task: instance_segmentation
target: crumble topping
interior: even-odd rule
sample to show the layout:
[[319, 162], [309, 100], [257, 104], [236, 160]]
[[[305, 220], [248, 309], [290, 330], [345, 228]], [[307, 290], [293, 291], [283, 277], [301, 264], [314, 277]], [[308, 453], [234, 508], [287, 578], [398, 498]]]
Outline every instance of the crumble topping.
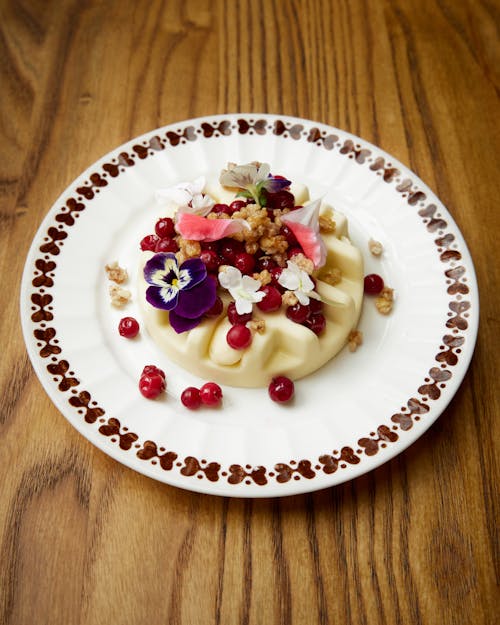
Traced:
[[131, 297], [131, 293], [129, 290], [117, 285], [109, 285], [109, 292], [111, 299], [111, 304], [116, 307], [120, 308], [126, 305], [130, 301]]
[[349, 333], [348, 338], [348, 348], [351, 353], [355, 352], [360, 345], [361, 347], [363, 340], [363, 335], [361, 331], [357, 330], [354, 330]]
[[379, 296], [375, 300], [375, 305], [379, 313], [384, 315], [388, 315], [392, 311], [394, 299], [394, 290], [388, 287], [384, 287], [381, 292]]
[[342, 278], [342, 274], [340, 269], [336, 268], [331, 268], [324, 271], [320, 274], [320, 279], [332, 286], [335, 286], [341, 282]]
[[334, 233], [336, 229], [336, 224], [331, 215], [332, 214], [324, 214], [319, 216], [319, 224], [320, 232], [325, 233]]
[[368, 247], [370, 252], [373, 256], [378, 257], [382, 255], [383, 251], [383, 246], [380, 242], [375, 240], [371, 237], [368, 243]]
[[108, 279], [115, 282], [115, 283], [120, 284], [124, 283], [128, 278], [128, 274], [126, 269], [120, 267], [117, 261], [112, 262], [105, 265], [105, 270], [108, 276]]
[[265, 331], [266, 324], [264, 319], [252, 319], [247, 323], [247, 327], [253, 332], [260, 333], [258, 334], [263, 334]]

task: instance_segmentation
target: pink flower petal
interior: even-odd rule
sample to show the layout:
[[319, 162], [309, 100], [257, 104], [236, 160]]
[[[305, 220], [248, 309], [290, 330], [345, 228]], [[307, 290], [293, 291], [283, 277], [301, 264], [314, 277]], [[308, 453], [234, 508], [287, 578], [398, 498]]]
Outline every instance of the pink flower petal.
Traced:
[[316, 268], [323, 266], [326, 260], [326, 248], [322, 238], [319, 232], [319, 214], [321, 203], [321, 198], [310, 203], [299, 209], [292, 211], [281, 217], [282, 221], [290, 228], [302, 247], [306, 256], [313, 261]]
[[[315, 268], [322, 267], [326, 261], [326, 248], [321, 236], [312, 229], [298, 222], [286, 221], [287, 225], [293, 233], [301, 246], [305, 254], [314, 264]], [[281, 221], [285, 221], [284, 216], [283, 216]]]
[[237, 233], [250, 226], [244, 220], [236, 219], [210, 219], [197, 215], [189, 213], [178, 213], [176, 227], [177, 232], [185, 239], [197, 241], [216, 241]]

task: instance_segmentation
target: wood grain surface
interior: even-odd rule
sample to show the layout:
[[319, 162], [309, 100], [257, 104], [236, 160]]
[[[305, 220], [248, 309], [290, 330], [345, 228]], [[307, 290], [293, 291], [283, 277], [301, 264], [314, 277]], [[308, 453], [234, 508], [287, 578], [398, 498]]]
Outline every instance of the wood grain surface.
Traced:
[[[493, 0], [0, 0], [0, 226], [1, 311], [0, 518], [0, 623], [4, 625], [185, 624], [311, 625], [356, 624], [492, 624], [497, 622], [499, 569], [498, 550], [499, 331], [498, 176], [500, 162], [498, 4]], [[388, 464], [351, 482], [313, 494], [282, 499], [242, 500], [200, 495], [165, 486], [125, 468], [93, 447], [70, 426], [45, 394], [29, 362], [21, 335], [18, 310], [20, 277], [31, 240], [54, 200], [79, 173], [116, 146], [155, 127], [196, 116], [240, 111], [291, 114], [332, 124], [379, 145], [414, 170], [447, 205], [465, 236], [474, 259], [481, 295], [481, 323], [476, 351], [467, 376], [447, 410], [421, 439]]]

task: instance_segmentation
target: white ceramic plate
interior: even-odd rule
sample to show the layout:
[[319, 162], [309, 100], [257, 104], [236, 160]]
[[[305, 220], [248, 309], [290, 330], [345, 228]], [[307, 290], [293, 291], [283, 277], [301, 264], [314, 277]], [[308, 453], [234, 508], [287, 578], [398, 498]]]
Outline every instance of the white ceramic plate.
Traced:
[[[211, 494], [252, 497], [289, 495], [332, 486], [369, 471], [401, 452], [424, 432], [445, 409], [465, 375], [474, 348], [478, 321], [478, 297], [473, 265], [463, 237], [445, 207], [411, 171], [382, 150], [348, 133], [316, 122], [282, 116], [237, 114], [189, 120], [150, 132], [112, 151], [77, 178], [53, 205], [35, 237], [26, 262], [21, 293], [21, 315], [27, 350], [44, 388], [64, 416], [99, 449], [133, 469], [171, 485]], [[141, 237], [154, 230], [155, 213], [154, 190], [221, 170], [228, 161], [244, 163], [254, 160], [269, 162], [274, 172], [308, 185], [313, 198], [320, 195], [349, 217], [351, 238], [365, 254], [365, 273], [378, 272], [396, 292], [395, 308], [387, 318], [377, 313], [372, 300], [366, 297], [360, 325], [365, 342], [355, 354], [345, 350], [315, 374], [297, 382], [294, 404], [285, 406], [272, 403], [265, 390], [224, 388], [224, 406], [219, 409], [186, 410], [178, 399], [183, 388], [203, 382], [168, 360], [144, 333], [132, 342], [119, 336], [116, 325], [124, 314], [140, 317], [133, 280], [127, 285], [133, 292], [132, 302], [121, 312], [110, 305], [104, 264], [115, 259], [135, 275]], [[162, 400], [148, 401], [140, 395], [136, 384], [144, 364], [155, 364], [167, 371], [168, 393]], [[377, 260], [367, 251], [370, 237], [383, 242], [384, 255]]]

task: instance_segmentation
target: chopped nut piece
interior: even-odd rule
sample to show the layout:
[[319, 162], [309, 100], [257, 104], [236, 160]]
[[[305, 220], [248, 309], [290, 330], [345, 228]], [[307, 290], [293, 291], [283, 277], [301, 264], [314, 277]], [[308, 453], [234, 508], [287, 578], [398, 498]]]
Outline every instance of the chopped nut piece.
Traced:
[[284, 253], [288, 248], [288, 243], [283, 235], [267, 236], [260, 237], [259, 244], [262, 250], [267, 254], [271, 254]]
[[286, 306], [293, 306], [297, 304], [298, 300], [296, 296], [293, 291], [285, 291], [282, 296], [282, 304]]
[[264, 270], [260, 272], [253, 273], [253, 278], [260, 281], [261, 285], [264, 286], [271, 283], [272, 279], [272, 277], [269, 271], [268, 270]]
[[285, 251], [281, 253], [277, 253], [272, 255], [271, 258], [276, 262], [278, 266], [283, 267], [285, 267], [287, 259], [287, 255]]
[[363, 340], [363, 336], [362, 332], [357, 330], [352, 330], [348, 336], [348, 348], [350, 352], [355, 352], [360, 345], [362, 344]]
[[187, 258], [198, 257], [201, 252], [201, 246], [199, 242], [191, 240], [187, 240], [180, 237], [178, 241], [180, 250]]
[[294, 262], [299, 268], [305, 272], [310, 275], [314, 272], [314, 262], [302, 253], [294, 254], [290, 260]]
[[375, 300], [375, 305], [379, 313], [387, 315], [392, 311], [394, 298], [393, 294], [394, 290], [388, 287], [384, 287], [379, 296]]
[[109, 288], [109, 292], [111, 299], [111, 303], [115, 306], [120, 308], [127, 304], [131, 297], [131, 292], [128, 290], [116, 285], [111, 285]]
[[375, 240], [371, 238], [368, 243], [369, 250], [373, 256], [380, 256], [383, 252], [383, 246], [380, 242]]
[[332, 217], [331, 218], [331, 214], [324, 214], [319, 216], [319, 225], [321, 233], [334, 233], [336, 229], [336, 224]]
[[114, 261], [104, 266], [108, 276], [108, 279], [117, 283], [117, 284], [121, 284], [128, 279], [128, 274], [126, 269], [120, 267], [117, 261]]
[[188, 258], [185, 253], [184, 251], [177, 251], [175, 254], [177, 262], [180, 265]]
[[245, 251], [250, 254], [252, 255], [256, 254], [259, 249], [259, 246], [257, 242], [253, 242], [247, 241], [245, 244]]
[[261, 319], [252, 319], [246, 324], [249, 329], [253, 332], [258, 332], [256, 333], [263, 334], [265, 331], [265, 320]]
[[334, 286], [340, 283], [342, 279], [342, 274], [339, 268], [331, 268], [324, 271], [319, 275], [319, 279], [323, 281], [332, 286]]

